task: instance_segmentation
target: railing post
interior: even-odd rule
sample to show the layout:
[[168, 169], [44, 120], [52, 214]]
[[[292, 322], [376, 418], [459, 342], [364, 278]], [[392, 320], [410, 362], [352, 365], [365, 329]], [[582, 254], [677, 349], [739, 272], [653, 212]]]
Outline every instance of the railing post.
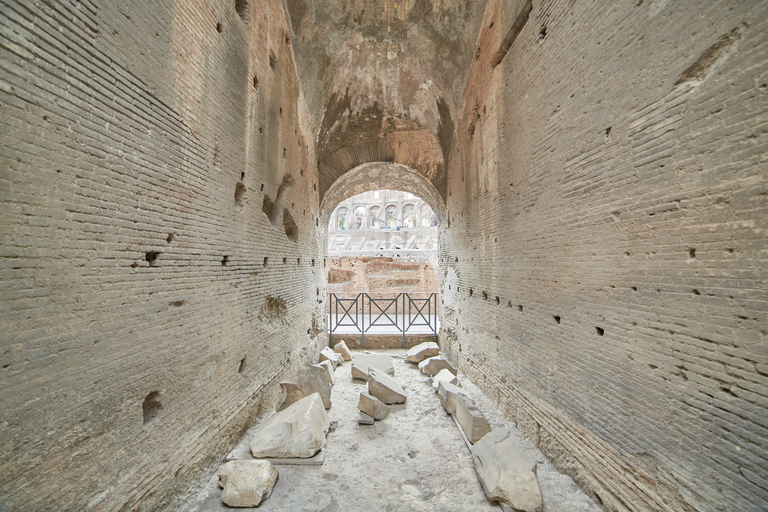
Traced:
[[[360, 308], [361, 314], [361, 349], [364, 350], [365, 348], [365, 298], [367, 294], [363, 293], [358, 295], [358, 299], [361, 300]], [[370, 300], [369, 302], [369, 310], [370, 308]]]

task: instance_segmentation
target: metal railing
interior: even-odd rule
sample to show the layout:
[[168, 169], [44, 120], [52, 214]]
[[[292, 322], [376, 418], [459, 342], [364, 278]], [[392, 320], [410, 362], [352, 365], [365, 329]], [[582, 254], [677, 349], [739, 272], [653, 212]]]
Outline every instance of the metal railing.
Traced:
[[437, 293], [423, 294], [425, 297], [413, 297], [408, 293], [399, 293], [395, 296], [381, 297], [374, 297], [367, 293], [361, 293], [351, 297], [341, 297], [333, 293], [329, 293], [329, 333], [331, 345], [334, 334], [361, 334], [361, 344], [364, 349], [365, 334], [401, 334], [404, 349], [407, 334], [431, 334], [437, 339], [439, 327]]

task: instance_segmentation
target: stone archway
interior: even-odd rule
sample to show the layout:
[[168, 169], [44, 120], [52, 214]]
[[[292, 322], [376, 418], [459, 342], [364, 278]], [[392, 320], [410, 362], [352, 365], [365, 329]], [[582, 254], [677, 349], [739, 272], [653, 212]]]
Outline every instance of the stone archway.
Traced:
[[440, 223], [447, 218], [445, 203], [436, 188], [429, 180], [406, 165], [388, 162], [373, 162], [360, 165], [342, 175], [330, 186], [323, 199], [320, 210], [320, 224], [326, 229], [332, 213], [336, 205], [348, 198], [364, 192], [382, 189], [393, 189], [409, 192], [422, 198], [432, 209]]

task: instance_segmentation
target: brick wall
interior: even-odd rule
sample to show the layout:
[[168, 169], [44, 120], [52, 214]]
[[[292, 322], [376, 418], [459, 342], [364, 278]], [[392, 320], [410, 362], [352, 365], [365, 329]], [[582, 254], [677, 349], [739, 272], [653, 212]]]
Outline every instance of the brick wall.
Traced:
[[528, 15], [524, 1], [490, 1], [487, 7], [448, 162], [448, 226], [441, 241], [441, 271], [444, 312], [441, 342], [463, 371], [476, 380], [548, 455], [610, 510], [759, 510], [768, 508], [766, 395], [768, 370], [766, 342], [768, 258], [765, 168], [768, 127], [766, 108], [768, 9], [766, 2], [641, 1], [637, 2], [534, 0]]
[[321, 327], [323, 272], [315, 233], [318, 211], [316, 160], [281, 1], [195, 2], [8, 2], [3, 6], [0, 85], [0, 370], [1, 403], [0, 510], [153, 510], [183, 501], [185, 491], [211, 469], [258, 409], [273, 406], [275, 380], [293, 365], [303, 364], [325, 340]]
[[438, 292], [438, 280], [435, 267], [437, 262], [422, 258], [398, 259], [379, 257], [358, 256], [360, 257], [346, 257], [329, 259], [328, 265], [328, 282], [327, 289], [329, 293], [335, 293], [341, 296], [351, 296], [361, 293], [369, 293], [377, 297], [393, 296], [399, 293], [409, 293], [415, 297], [419, 297]]

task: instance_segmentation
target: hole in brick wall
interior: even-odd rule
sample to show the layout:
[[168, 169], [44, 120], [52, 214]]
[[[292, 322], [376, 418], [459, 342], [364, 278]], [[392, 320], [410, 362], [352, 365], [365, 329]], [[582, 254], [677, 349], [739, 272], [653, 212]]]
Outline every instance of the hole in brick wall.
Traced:
[[637, 287], [633, 286], [630, 288], [633, 292], [637, 292]]
[[169, 305], [173, 307], [180, 307], [184, 305], [186, 301], [184, 300], [178, 300], [180, 301], [175, 301], [169, 302]]
[[731, 389], [721, 386], [720, 390], [733, 397], [738, 397]]
[[226, 266], [228, 264], [229, 260], [229, 255], [223, 255], [222, 257], [221, 264], [222, 266]]
[[264, 188], [264, 184], [261, 184], [260, 191], [262, 191], [263, 193]]
[[284, 148], [283, 151], [283, 158], [286, 158], [287, 154], [287, 148]]
[[612, 127], [607, 127], [604, 131], [605, 138], [608, 139], [610, 136], [611, 131]]
[[500, 305], [500, 299], [497, 295], [495, 298], [495, 301], [496, 305]]
[[243, 181], [245, 177], [246, 172], [245, 174], [245, 172], [241, 172], [241, 175], [240, 180]]
[[489, 26], [489, 28], [493, 28], [493, 27], [495, 23], [496, 22], [492, 21]]
[[284, 229], [285, 233], [289, 240], [294, 242], [298, 242], [299, 236], [298, 231], [298, 227], [290, 213], [288, 209], [284, 209], [283, 218]]
[[246, 189], [245, 184], [238, 182], [235, 189], [235, 202], [236, 206], [241, 207], [244, 205], [244, 201]]
[[518, 305], [518, 310], [521, 314], [523, 311], [523, 305]]
[[542, 26], [539, 33], [539, 40], [541, 41], [546, 37], [547, 33], [547, 28], [546, 26]]
[[316, 227], [319, 227], [319, 220], [320, 219], [316, 218]]
[[696, 296], [700, 295], [700, 293], [698, 289], [693, 289], [692, 292], [693, 295], [698, 295]]
[[469, 291], [469, 295], [470, 297], [473, 296], [473, 289], [470, 289]]
[[316, 295], [319, 296], [320, 292], [319, 288], [316, 288]]
[[281, 115], [283, 114], [283, 110], [282, 106], [280, 107], [279, 108], [279, 114]]
[[313, 191], [317, 191], [317, 185], [315, 184], [313, 184]]
[[728, 248], [724, 251], [729, 254], [732, 254], [736, 251], [732, 248]]
[[245, 368], [246, 358], [247, 357], [243, 357], [240, 361], [238, 368], [238, 373], [240, 373], [242, 374]]
[[554, 315], [553, 317], [556, 323], [556, 324], [560, 324], [561, 320], [561, 317], [557, 315]]
[[145, 398], [142, 404], [143, 418], [143, 425], [146, 426], [155, 420], [162, 408], [162, 404], [159, 400], [160, 391], [151, 391]]
[[269, 56], [269, 64], [272, 69], [275, 70], [277, 60], [275, 55], [273, 51], [271, 50], [270, 49]]
[[249, 10], [248, 0], [235, 0], [235, 9], [237, 13], [243, 22], [247, 22], [248, 18]]
[[263, 127], [259, 127], [259, 130], [258, 130], [261, 135], [263, 132]]
[[304, 170], [302, 169], [300, 169], [300, 176], [303, 177], [304, 175]]
[[265, 257], [263, 261], [263, 265], [265, 268], [268, 264], [268, 257]]
[[327, 261], [324, 257], [323, 263], [323, 267], [325, 268], [327, 263]]
[[315, 264], [315, 260], [312, 260], [312, 265], [314, 268]]
[[217, 23], [216, 28], [216, 29], [218, 33], [222, 33], [223, 31], [223, 25], [221, 23]]
[[257, 74], [254, 74], [253, 77], [252, 81], [252, 85], [254, 89], [257, 89], [259, 85], [259, 79]]
[[483, 297], [483, 300], [487, 300], [488, 299], [488, 295], [487, 292], [483, 291], [482, 293]]
[[285, 257], [283, 257], [283, 264], [287, 264], [287, 258]]
[[657, 366], [653, 364], [649, 364], [650, 369], [655, 370], [658, 368]]
[[131, 264], [130, 267], [135, 269], [136, 268], [140, 265], [136, 262], [135, 262]]
[[696, 256], [696, 249], [694, 248], [690, 248], [688, 252], [688, 256], [690, 259], [694, 259]]
[[596, 331], [599, 336], [603, 336], [604, 334], [604, 329], [600, 327], [595, 327]]
[[297, 266], [300, 266], [301, 262], [301, 258], [297, 258]]
[[174, 239], [174, 233], [169, 233], [166, 239], [167, 244], [168, 243], [171, 243]]
[[158, 263], [159, 255], [162, 253], [158, 252], [150, 251], [151, 252], [146, 252], [145, 257], [146, 260], [149, 264], [150, 267], [158, 266], [159, 262]]
[[284, 36], [284, 40], [286, 45], [290, 45], [291, 41], [290, 36], [286, 33]]

